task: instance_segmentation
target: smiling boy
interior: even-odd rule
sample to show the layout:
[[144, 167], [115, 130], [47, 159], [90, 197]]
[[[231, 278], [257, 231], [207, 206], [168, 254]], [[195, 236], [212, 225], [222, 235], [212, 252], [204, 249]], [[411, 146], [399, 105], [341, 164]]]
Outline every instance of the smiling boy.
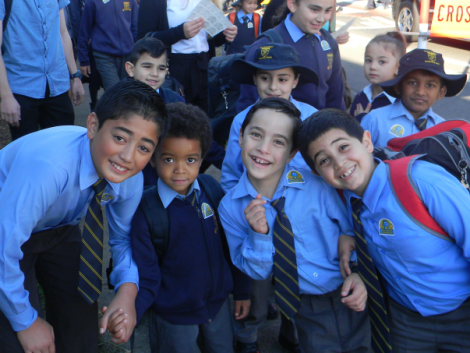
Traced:
[[[132, 216], [141, 199], [143, 180], [140, 172], [150, 159], [164, 126], [165, 108], [163, 102], [153, 89], [137, 81], [122, 81], [106, 91], [96, 107], [96, 113], [89, 114], [86, 128], [69, 126], [46, 129], [15, 141], [0, 151], [0, 188], [1, 248], [0, 271], [3, 275], [0, 281], [0, 352], [98, 352], [98, 346], [98, 298], [101, 292], [101, 273], [103, 233], [103, 220], [101, 206], [106, 206], [111, 250], [115, 266], [110, 278], [116, 289], [116, 295], [105, 311], [100, 324], [102, 334], [119, 313], [127, 315], [127, 323], [117, 332], [113, 332], [113, 340], [118, 343], [128, 340], [135, 324], [134, 300], [137, 293], [138, 278], [137, 269], [132, 259], [129, 235]], [[47, 315], [46, 323], [39, 300], [37, 282], [41, 285], [45, 295]], [[82, 237], [78, 224], [85, 217], [85, 225]]]

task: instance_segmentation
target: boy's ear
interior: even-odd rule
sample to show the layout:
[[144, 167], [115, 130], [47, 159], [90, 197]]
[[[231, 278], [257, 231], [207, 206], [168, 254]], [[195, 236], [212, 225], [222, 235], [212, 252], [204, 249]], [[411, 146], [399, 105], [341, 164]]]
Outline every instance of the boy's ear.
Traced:
[[125, 67], [126, 71], [130, 77], [134, 77], [134, 66], [131, 62], [127, 61], [126, 60]]
[[367, 130], [365, 130], [363, 136], [362, 143], [368, 152], [371, 153], [373, 152], [374, 148], [371, 138], [371, 135], [369, 131]]
[[242, 148], [242, 144], [243, 134], [241, 129], [240, 128], [239, 135], [239, 147]]
[[292, 89], [295, 89], [298, 84], [300, 76], [300, 74], [298, 74], [296, 79], [294, 80], [293, 84]]
[[297, 5], [296, 7], [296, 0], [287, 0], [287, 6], [291, 13], [294, 13], [296, 9]]
[[87, 137], [91, 140], [93, 140], [99, 129], [99, 121], [97, 116], [96, 113], [93, 112], [89, 114], [87, 120]]
[[257, 77], [256, 71], [253, 75], [253, 83], [256, 87], [256, 75]]
[[438, 100], [442, 99], [446, 95], [447, 91], [447, 87], [444, 85], [442, 85], [442, 87], [440, 89], [437, 99]]

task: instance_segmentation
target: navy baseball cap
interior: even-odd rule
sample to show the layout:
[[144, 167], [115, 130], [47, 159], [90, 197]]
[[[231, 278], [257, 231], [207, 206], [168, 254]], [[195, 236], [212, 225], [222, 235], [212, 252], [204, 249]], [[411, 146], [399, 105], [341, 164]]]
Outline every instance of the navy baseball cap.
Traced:
[[442, 78], [447, 89], [446, 97], [451, 97], [460, 93], [466, 85], [468, 75], [464, 74], [451, 75], [444, 72], [444, 61], [442, 55], [431, 50], [423, 49], [414, 49], [402, 57], [399, 64], [398, 74], [394, 79], [380, 83], [379, 84], [387, 94], [397, 98], [400, 96], [394, 91], [394, 86], [400, 82], [409, 72], [416, 70], [423, 70], [428, 71]]
[[312, 83], [318, 86], [318, 76], [314, 71], [307, 67], [299, 64], [299, 55], [295, 49], [289, 45], [274, 43], [267, 43], [255, 50], [254, 58], [254, 62], [241, 59], [238, 59], [234, 61], [230, 69], [230, 73], [232, 80], [241, 84], [245, 84], [254, 85], [253, 78], [254, 75], [258, 69], [270, 71], [271, 70], [277, 70], [291, 67], [297, 71], [300, 75], [298, 86], [308, 83]]

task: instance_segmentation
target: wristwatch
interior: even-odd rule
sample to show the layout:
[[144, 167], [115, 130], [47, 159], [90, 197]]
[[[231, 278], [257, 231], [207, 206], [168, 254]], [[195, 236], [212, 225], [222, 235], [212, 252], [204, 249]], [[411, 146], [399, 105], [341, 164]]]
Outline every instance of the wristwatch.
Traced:
[[72, 80], [76, 78], [79, 78], [81, 80], [83, 76], [82, 75], [80, 71], [81, 70], [77, 70], [77, 72], [75, 73], [70, 75], [70, 79]]

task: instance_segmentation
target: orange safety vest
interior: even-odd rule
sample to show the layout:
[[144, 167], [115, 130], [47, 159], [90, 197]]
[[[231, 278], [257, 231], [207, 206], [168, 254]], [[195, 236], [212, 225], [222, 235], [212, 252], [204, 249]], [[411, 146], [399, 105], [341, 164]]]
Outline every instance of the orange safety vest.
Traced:
[[[257, 38], [259, 33], [259, 29], [260, 15], [257, 13], [253, 13], [254, 28], [255, 34], [255, 38]], [[235, 21], [236, 12], [232, 12], [231, 14], [230, 12], [229, 18], [230, 22], [234, 25]]]

